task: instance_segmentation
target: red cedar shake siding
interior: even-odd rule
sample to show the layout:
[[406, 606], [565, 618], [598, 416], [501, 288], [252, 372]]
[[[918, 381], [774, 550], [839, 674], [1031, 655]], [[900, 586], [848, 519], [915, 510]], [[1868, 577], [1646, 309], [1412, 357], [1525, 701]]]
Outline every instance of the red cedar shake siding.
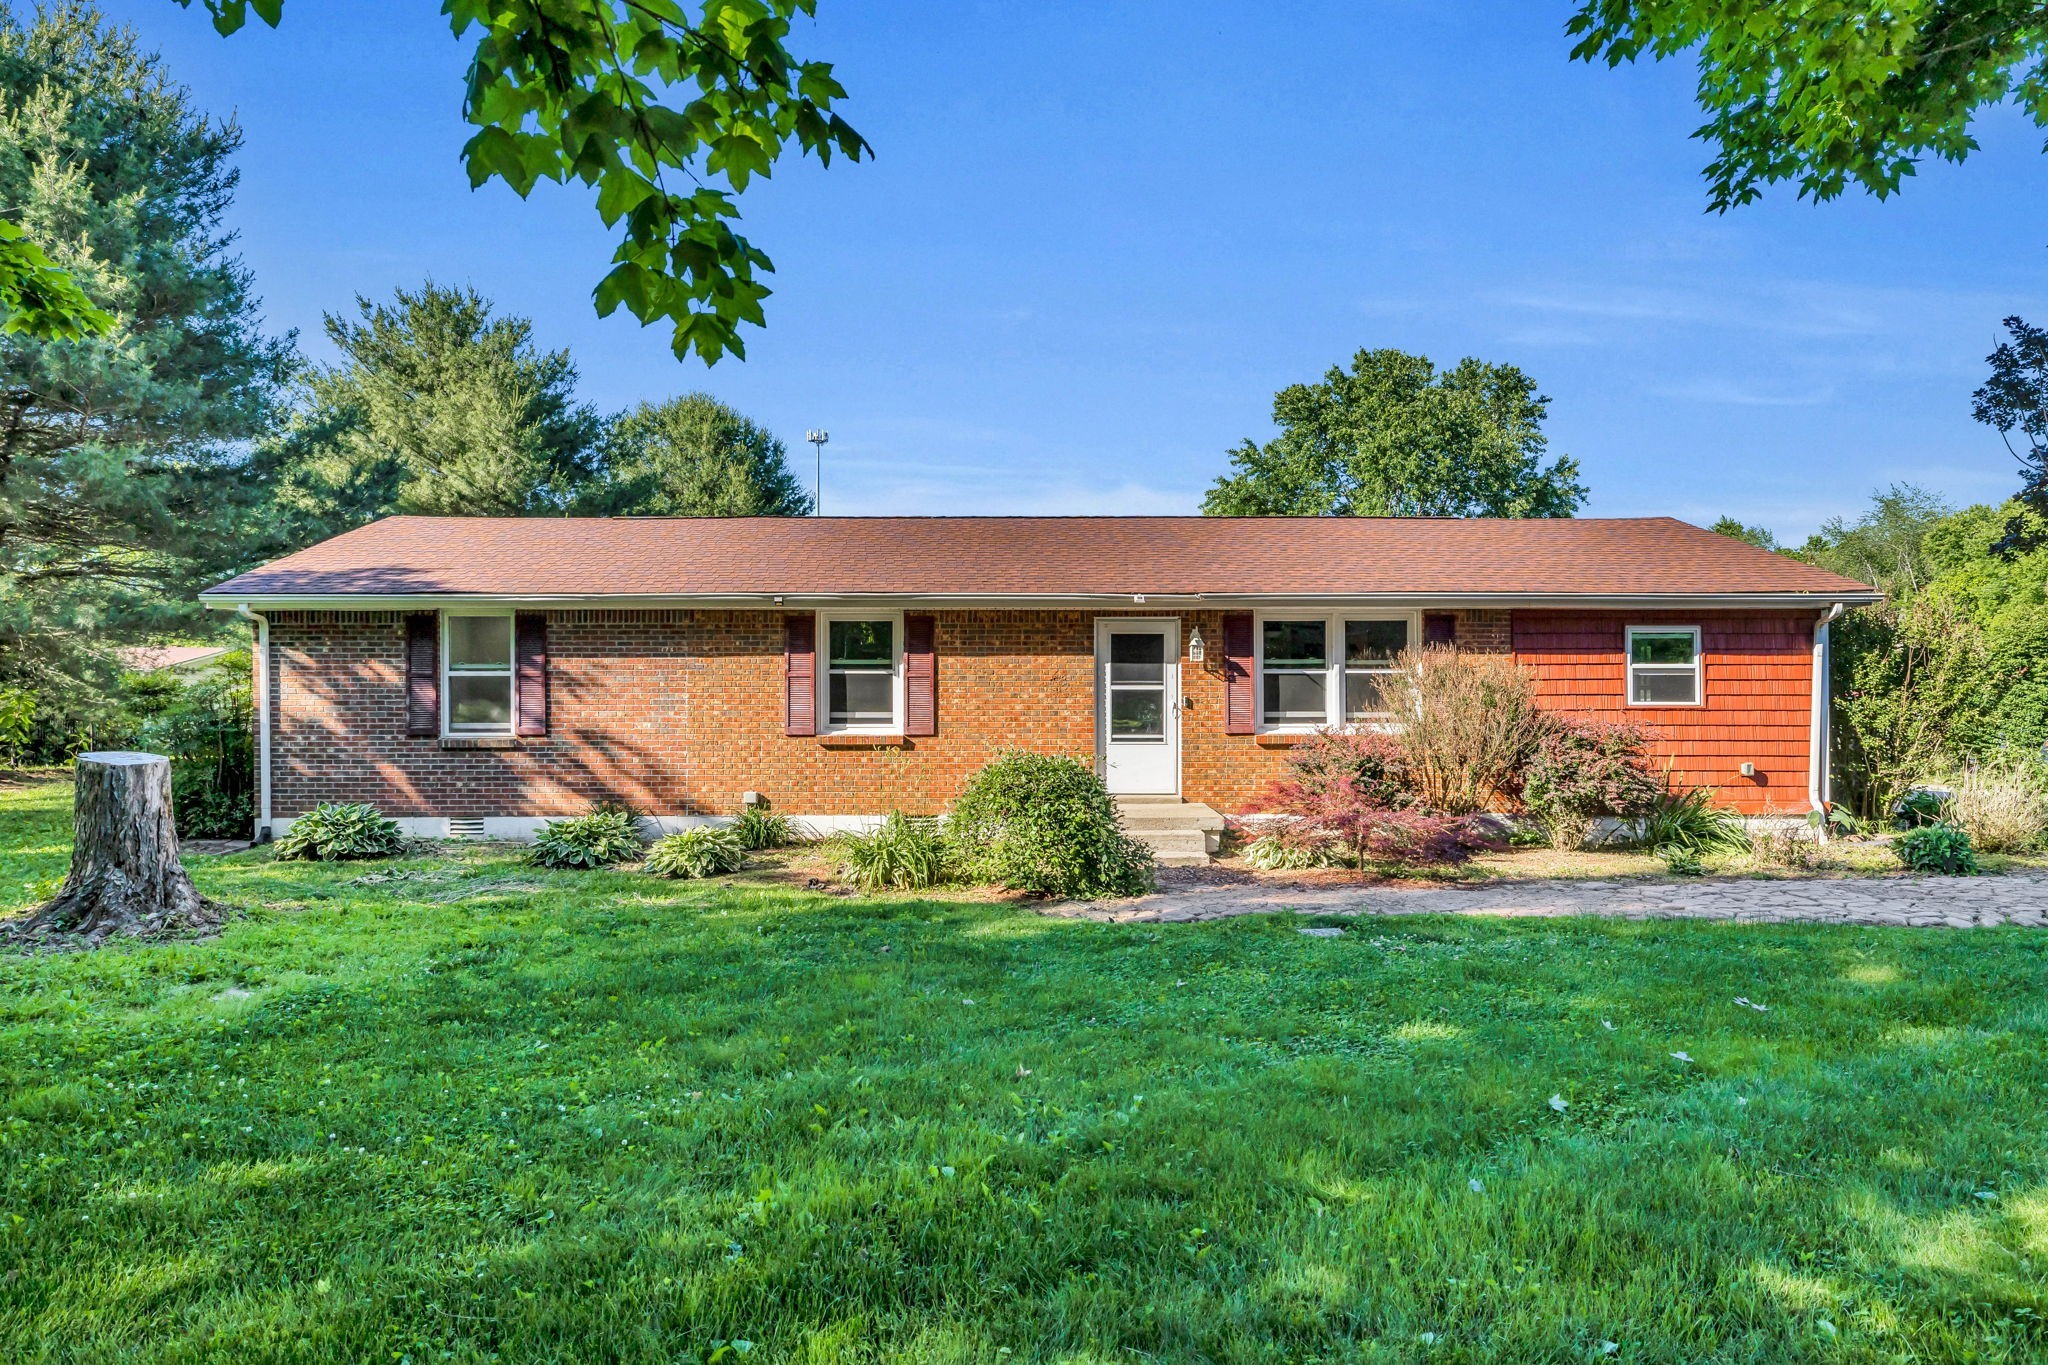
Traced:
[[[1722, 803], [1747, 814], [1788, 814], [1808, 811], [1812, 730], [1812, 646], [1816, 612], [1618, 612], [1514, 611], [1513, 648], [1517, 660], [1534, 674], [1545, 707], [1641, 727], [1656, 735], [1655, 752], [1682, 785], [1714, 787]], [[1628, 705], [1624, 643], [1626, 627], [1662, 624], [1700, 627], [1704, 703], [1696, 707], [1645, 707]], [[1739, 772], [1745, 761], [1755, 765], [1754, 777]]]
[[[407, 736], [406, 618], [400, 612], [273, 612], [273, 815], [286, 820], [325, 800], [370, 800], [395, 817], [536, 816], [574, 813], [596, 798], [621, 799], [650, 814], [725, 814], [753, 789], [790, 814], [845, 815], [941, 811], [971, 774], [1006, 746], [1094, 757], [1093, 623], [1097, 615], [1178, 616], [1183, 647], [1197, 626], [1209, 644], [1204, 664], [1183, 659], [1182, 794], [1229, 812], [1243, 809], [1286, 757], [1272, 736], [1226, 733], [1225, 612], [1164, 612], [1135, 606], [1126, 611], [937, 610], [933, 617], [936, 734], [875, 742], [789, 733], [788, 629], [783, 611], [557, 609], [547, 613], [548, 734], [449, 747], [437, 738]], [[1725, 802], [1748, 813], [1797, 813], [1806, 809], [1812, 631], [1817, 611], [1693, 612], [1457, 611], [1454, 634], [1461, 649], [1509, 650], [1536, 675], [1545, 705], [1641, 724], [1684, 781], [1716, 786]], [[1663, 622], [1698, 624], [1703, 634], [1705, 705], [1698, 708], [1629, 708], [1624, 701], [1623, 627]], [[1738, 775], [1742, 761], [1757, 765], [1755, 780]]]

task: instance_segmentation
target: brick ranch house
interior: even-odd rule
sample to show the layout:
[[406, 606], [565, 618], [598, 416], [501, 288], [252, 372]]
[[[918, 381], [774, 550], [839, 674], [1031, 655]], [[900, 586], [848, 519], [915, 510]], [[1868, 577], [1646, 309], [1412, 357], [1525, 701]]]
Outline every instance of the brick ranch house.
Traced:
[[615, 798], [673, 828], [727, 815], [751, 797], [821, 831], [860, 826], [893, 809], [935, 814], [1002, 748], [1063, 752], [1096, 765], [1113, 792], [1243, 810], [1300, 737], [1320, 726], [1383, 722], [1378, 686], [1402, 648], [1423, 643], [1510, 654], [1534, 675], [1544, 705], [1644, 727], [1677, 776], [1746, 815], [1802, 816], [1827, 798], [1825, 664], [1828, 624], [1846, 606], [1877, 600], [1870, 587], [1671, 519], [1516, 520], [1148, 517], [620, 519], [389, 517], [215, 586], [202, 599], [256, 623], [261, 833], [273, 834], [320, 801], [371, 801], [417, 834], [530, 835], [543, 820]]

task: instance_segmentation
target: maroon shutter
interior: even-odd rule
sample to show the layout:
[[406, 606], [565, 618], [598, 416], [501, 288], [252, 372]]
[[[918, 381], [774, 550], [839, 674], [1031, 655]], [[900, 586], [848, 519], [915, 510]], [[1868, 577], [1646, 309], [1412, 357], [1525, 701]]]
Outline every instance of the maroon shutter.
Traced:
[[1225, 686], [1224, 730], [1228, 735], [1252, 734], [1255, 728], [1255, 693], [1253, 641], [1253, 616], [1247, 612], [1231, 612], [1223, 614], [1223, 642]]
[[935, 618], [927, 614], [911, 614], [904, 618], [905, 642], [905, 686], [906, 696], [905, 735], [912, 737], [936, 735], [936, 673]]
[[816, 713], [817, 691], [815, 617], [808, 614], [791, 614], [784, 617], [785, 647], [785, 733], [792, 736], [811, 736], [817, 733]]
[[1431, 647], [1455, 645], [1456, 633], [1456, 619], [1453, 613], [1433, 613], [1424, 613], [1422, 618], [1423, 632], [1422, 644]]
[[548, 734], [548, 695], [547, 618], [545, 612], [520, 612], [515, 614], [514, 646], [517, 724], [516, 733], [521, 736], [538, 737]]
[[440, 707], [438, 665], [439, 613], [408, 613], [405, 618], [406, 732], [407, 737], [436, 737], [440, 731]]

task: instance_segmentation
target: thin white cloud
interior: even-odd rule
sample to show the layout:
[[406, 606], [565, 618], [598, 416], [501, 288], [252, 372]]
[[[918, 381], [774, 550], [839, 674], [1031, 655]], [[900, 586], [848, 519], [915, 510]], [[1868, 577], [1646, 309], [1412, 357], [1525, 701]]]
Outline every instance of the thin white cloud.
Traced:
[[1783, 385], [1745, 383], [1725, 378], [1703, 376], [1695, 379], [1666, 385], [1653, 385], [1648, 391], [1655, 396], [1692, 403], [1753, 407], [1797, 407], [1820, 406], [1833, 402], [1837, 396], [1834, 386], [1804, 386], [1795, 388]]

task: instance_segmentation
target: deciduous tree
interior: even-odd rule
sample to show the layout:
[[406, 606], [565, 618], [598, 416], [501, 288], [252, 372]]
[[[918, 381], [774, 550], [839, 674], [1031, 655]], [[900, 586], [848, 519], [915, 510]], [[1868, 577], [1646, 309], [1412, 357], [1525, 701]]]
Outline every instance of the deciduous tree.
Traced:
[[[596, 309], [606, 316], [622, 305], [644, 323], [671, 322], [674, 351], [714, 361], [726, 352], [744, 355], [739, 325], [762, 325], [769, 257], [732, 228], [739, 196], [792, 146], [828, 165], [835, 153], [857, 161], [872, 149], [834, 108], [845, 95], [828, 62], [799, 58], [789, 45], [795, 19], [815, 14], [812, 0], [442, 0], [455, 35], [476, 40], [461, 108], [477, 131], [462, 150], [472, 186], [499, 179], [524, 196], [542, 179], [591, 186], [600, 218], [620, 234], [611, 270], [595, 288]], [[202, 0], [222, 34], [242, 28], [250, 13], [275, 27], [284, 0]]]
[[1541, 429], [1549, 401], [1519, 368], [1469, 358], [1440, 373], [1427, 358], [1383, 348], [1357, 352], [1348, 369], [1332, 367], [1320, 383], [1291, 385], [1275, 396], [1272, 415], [1282, 434], [1264, 445], [1247, 440], [1229, 455], [1234, 472], [1216, 480], [1202, 504], [1207, 515], [1322, 515], [1559, 517], [1572, 515], [1587, 496], [1574, 459], [1561, 456], [1545, 463], [1546, 439]]
[[1958, 163], [1978, 147], [1970, 126], [1980, 114], [2008, 104], [2037, 125], [2048, 128], [2048, 10], [2035, 0], [1906, 0], [1881, 6], [1842, 0], [1586, 0], [1567, 24], [1576, 59], [1609, 63], [1692, 55], [1698, 65], [1697, 100], [1708, 121], [1694, 133], [1716, 149], [1705, 171], [1711, 207], [1720, 211], [1755, 199], [1768, 184], [1790, 181], [1801, 196], [1828, 200], [1855, 184], [1880, 197], [1892, 194], [1926, 156]]

